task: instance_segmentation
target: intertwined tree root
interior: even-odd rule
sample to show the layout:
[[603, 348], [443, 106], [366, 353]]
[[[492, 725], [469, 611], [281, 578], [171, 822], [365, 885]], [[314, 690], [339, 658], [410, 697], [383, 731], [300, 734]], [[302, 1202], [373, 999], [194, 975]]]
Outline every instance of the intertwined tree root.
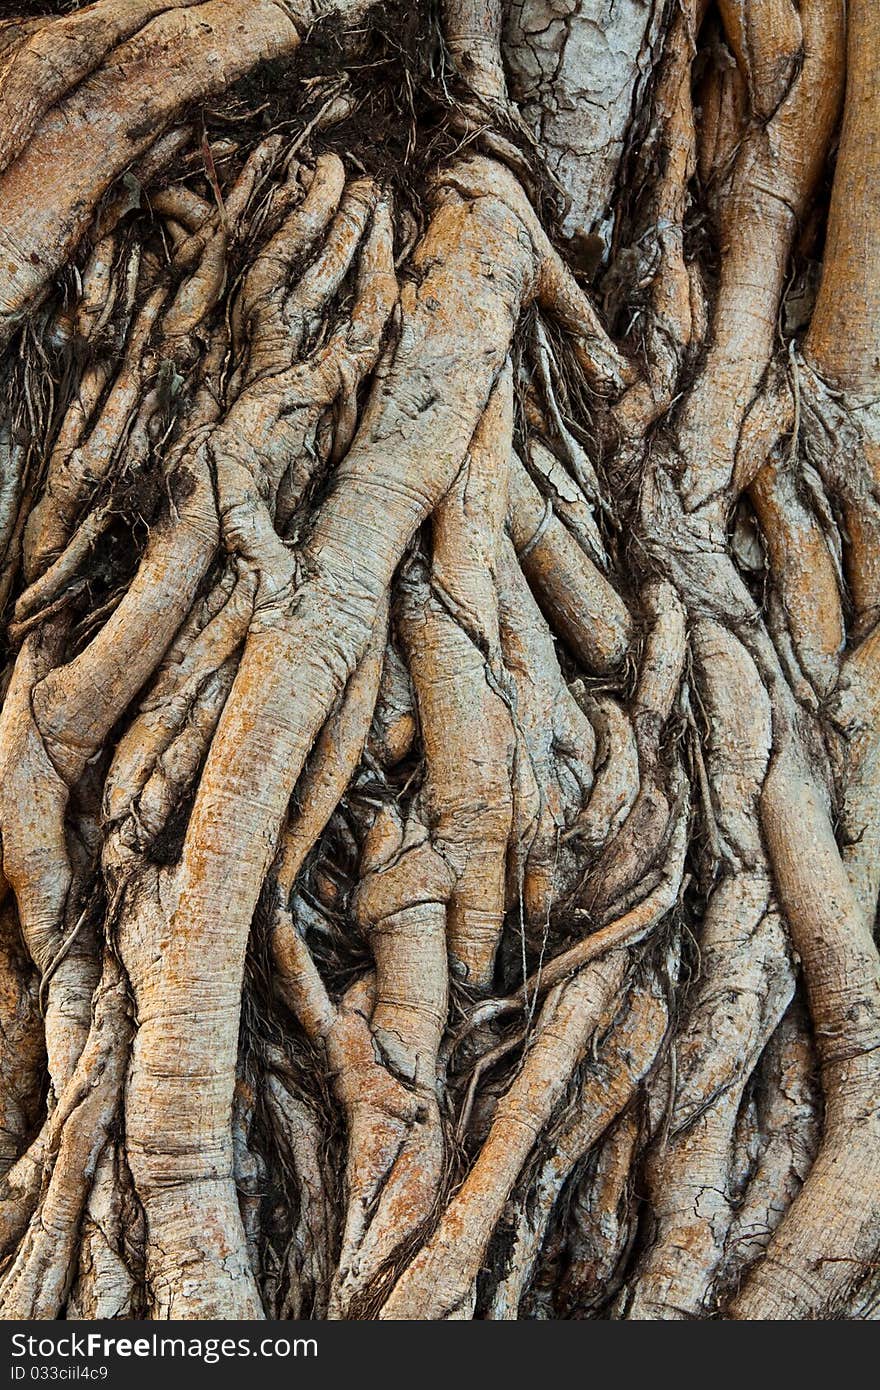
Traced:
[[[880, 886], [880, 341], [880, 245], [869, 210], [877, 163], [876, 18], [868, 1], [822, 0], [687, 1], [671, 8], [632, 171], [628, 320], [614, 336], [535, 211], [540, 175], [505, 87], [497, 4], [445, 6], [446, 54], [460, 84], [443, 155], [401, 181], [348, 151], [358, 95], [326, 73], [276, 129], [195, 114], [244, 74], [360, 25], [370, 6], [103, 0], [67, 15], [0, 25], [0, 323], [9, 401], [0, 436], [0, 582], [9, 634], [0, 731], [2, 870], [0, 1085], [3, 1317], [870, 1317], [880, 1243], [880, 966], [872, 935]], [[843, 102], [846, 42], [851, 58], [821, 285], [807, 333], [780, 343], [779, 318], [793, 252], [813, 211]], [[704, 193], [702, 243], [690, 236], [695, 179]]]

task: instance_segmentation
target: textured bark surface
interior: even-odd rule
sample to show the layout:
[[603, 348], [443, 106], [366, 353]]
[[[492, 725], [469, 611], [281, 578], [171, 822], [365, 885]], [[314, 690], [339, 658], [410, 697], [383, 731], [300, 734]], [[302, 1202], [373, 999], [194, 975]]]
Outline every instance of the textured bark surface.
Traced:
[[10, 6], [0, 25], [0, 657], [0, 1317], [872, 1319], [880, 1301], [880, 966], [874, 938], [880, 877], [880, 311], [878, 16], [865, 0], [471, 0], [372, 6], [367, 0], [102, 0]]

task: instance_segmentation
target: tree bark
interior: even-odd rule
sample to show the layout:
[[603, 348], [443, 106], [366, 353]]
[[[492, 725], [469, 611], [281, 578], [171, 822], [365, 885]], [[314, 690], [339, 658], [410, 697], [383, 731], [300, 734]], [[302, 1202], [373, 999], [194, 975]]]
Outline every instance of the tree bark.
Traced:
[[4, 630], [0, 723], [0, 1315], [6, 1318], [753, 1319], [873, 1318], [880, 1299], [880, 812], [880, 310], [878, 14], [866, 0], [453, 0], [397, 6], [361, 0], [98, 0], [26, 6], [0, 22], [0, 592]]

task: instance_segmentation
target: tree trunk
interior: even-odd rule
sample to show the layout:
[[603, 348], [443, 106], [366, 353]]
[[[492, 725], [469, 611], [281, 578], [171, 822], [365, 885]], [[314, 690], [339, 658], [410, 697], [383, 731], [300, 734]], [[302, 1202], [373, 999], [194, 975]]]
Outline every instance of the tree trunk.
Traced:
[[708, 0], [469, 0], [382, 5], [355, 0], [103, 0], [25, 6], [0, 24], [1, 595], [4, 612], [0, 913], [0, 1308], [5, 1318], [869, 1318], [880, 1303], [880, 968], [873, 938], [880, 881], [880, 314], [878, 11], [870, 1]]

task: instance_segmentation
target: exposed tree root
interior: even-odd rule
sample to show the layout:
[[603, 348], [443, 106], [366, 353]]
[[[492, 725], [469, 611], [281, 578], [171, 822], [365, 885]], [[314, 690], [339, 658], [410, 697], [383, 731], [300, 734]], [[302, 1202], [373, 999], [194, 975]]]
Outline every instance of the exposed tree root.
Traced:
[[[0, 1316], [30, 1318], [812, 1318], [871, 1315], [880, 1242], [880, 964], [874, 939], [880, 878], [880, 471], [878, 245], [870, 194], [877, 171], [876, 19], [867, 0], [756, 0], [619, 9], [603, 92], [562, 158], [558, 137], [586, 7], [536, 6], [446, 0], [440, 24], [415, 5], [390, 49], [369, 3], [101, 0], [62, 16], [0, 22], [0, 334], [8, 392], [0, 417], [0, 590], [7, 637], [0, 716]], [[800, 318], [792, 283], [821, 240], [824, 169], [844, 106], [819, 293]]]

